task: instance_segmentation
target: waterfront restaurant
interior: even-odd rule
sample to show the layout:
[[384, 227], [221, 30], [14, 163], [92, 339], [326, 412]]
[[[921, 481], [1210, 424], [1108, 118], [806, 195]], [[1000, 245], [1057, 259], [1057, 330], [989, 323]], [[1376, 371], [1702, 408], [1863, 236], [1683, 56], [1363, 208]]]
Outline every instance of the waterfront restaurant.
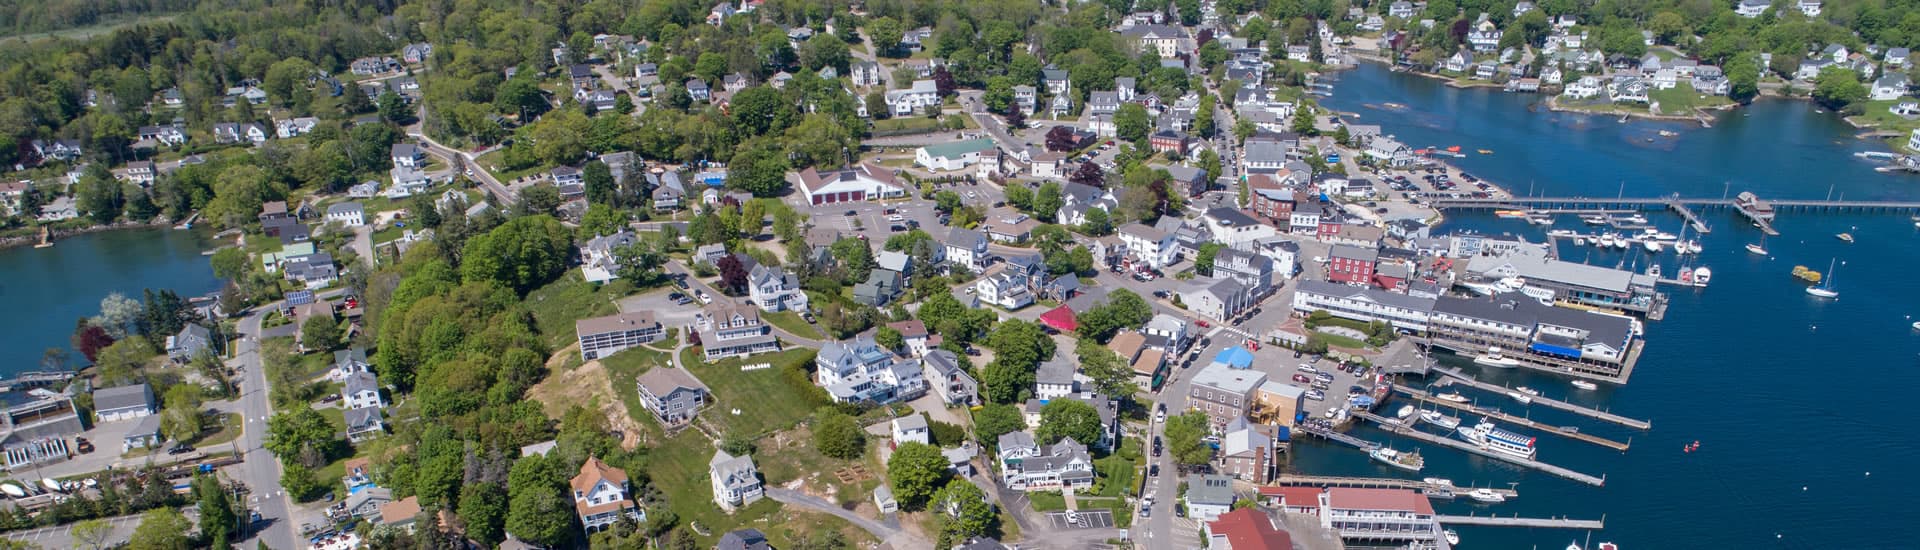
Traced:
[[1427, 497], [1411, 490], [1399, 489], [1332, 487], [1320, 495], [1318, 516], [1322, 527], [1337, 531], [1342, 538], [1351, 541], [1375, 541], [1412, 542], [1432, 544], [1442, 537], [1443, 530]]
[[1468, 279], [1477, 282], [1490, 283], [1509, 278], [1523, 278], [1529, 287], [1553, 290], [1555, 299], [1590, 306], [1623, 311], [1641, 315], [1656, 315], [1665, 303], [1665, 297], [1656, 291], [1654, 277], [1627, 271], [1550, 259], [1542, 251], [1523, 249], [1506, 256], [1479, 256], [1471, 258], [1467, 265]]
[[1516, 292], [1476, 298], [1442, 297], [1435, 302], [1429, 322], [1428, 338], [1430, 345], [1469, 354], [1479, 354], [1498, 347], [1528, 367], [1560, 373], [1569, 373], [1624, 381], [1637, 355], [1637, 321], [1627, 316], [1592, 312], [1544, 305], [1534, 298]]

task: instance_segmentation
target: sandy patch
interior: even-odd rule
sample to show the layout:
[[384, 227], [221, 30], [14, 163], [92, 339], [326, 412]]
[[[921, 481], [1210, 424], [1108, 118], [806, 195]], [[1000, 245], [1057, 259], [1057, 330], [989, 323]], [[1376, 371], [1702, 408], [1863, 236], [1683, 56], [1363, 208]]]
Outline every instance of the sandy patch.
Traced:
[[609, 426], [623, 434], [622, 446], [630, 451], [640, 445], [644, 428], [627, 414], [622, 403], [613, 390], [608, 372], [598, 360], [591, 361], [570, 370], [561, 370], [570, 357], [575, 357], [577, 344], [554, 353], [547, 363], [550, 373], [547, 379], [529, 389], [528, 397], [540, 403], [546, 415], [557, 420], [574, 404], [582, 404], [605, 415]]

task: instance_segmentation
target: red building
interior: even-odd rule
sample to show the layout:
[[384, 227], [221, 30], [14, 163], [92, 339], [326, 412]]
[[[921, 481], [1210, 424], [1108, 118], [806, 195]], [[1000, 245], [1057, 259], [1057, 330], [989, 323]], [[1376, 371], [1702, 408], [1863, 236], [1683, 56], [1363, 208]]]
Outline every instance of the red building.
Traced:
[[1327, 276], [1330, 282], [1353, 285], [1368, 285], [1373, 283], [1375, 267], [1378, 257], [1378, 251], [1346, 245], [1335, 245], [1330, 252]]
[[1288, 188], [1268, 174], [1249, 174], [1246, 179], [1250, 194], [1249, 214], [1278, 223], [1289, 220], [1298, 200], [1296, 192]]
[[1207, 523], [1208, 548], [1230, 548], [1234, 550], [1292, 550], [1293, 546], [1289, 532], [1275, 527], [1271, 517], [1256, 508], [1244, 508], [1220, 515], [1218, 519]]
[[1169, 131], [1160, 131], [1151, 135], [1149, 139], [1151, 148], [1157, 153], [1173, 152], [1184, 157], [1187, 147], [1187, 139], [1184, 135]]

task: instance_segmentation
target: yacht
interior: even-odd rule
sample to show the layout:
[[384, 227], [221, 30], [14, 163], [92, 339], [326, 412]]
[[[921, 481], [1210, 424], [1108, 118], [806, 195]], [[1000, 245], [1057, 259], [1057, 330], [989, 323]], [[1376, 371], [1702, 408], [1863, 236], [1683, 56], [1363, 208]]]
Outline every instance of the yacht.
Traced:
[[1408, 452], [1404, 453], [1388, 448], [1383, 447], [1369, 452], [1369, 456], [1375, 460], [1396, 468], [1417, 472], [1424, 467], [1424, 459], [1416, 452]]
[[1641, 242], [1643, 246], [1649, 253], [1660, 253], [1663, 249], [1663, 242], [1656, 240], [1645, 240]]
[[1661, 277], [1662, 273], [1662, 268], [1657, 264], [1651, 264], [1646, 271], [1646, 275], [1657, 279]]
[[1554, 223], [1552, 216], [1541, 214], [1531, 214], [1525, 217], [1528, 223], [1536, 225], [1551, 225]]
[[1554, 237], [1567, 238], [1575, 237], [1577, 234], [1575, 231], [1566, 229], [1555, 229], [1547, 232], [1547, 235]]
[[1708, 285], [1712, 272], [1707, 266], [1701, 266], [1693, 269], [1693, 284], [1697, 287], [1705, 287]]
[[1448, 416], [1437, 411], [1425, 411], [1420, 413], [1421, 420], [1430, 424], [1446, 429], [1451, 430], [1457, 428], [1460, 423], [1460, 418]]
[[1748, 252], [1757, 255], [1767, 255], [1768, 252], [1762, 244], [1750, 243], [1744, 246]]
[[1539, 396], [1540, 392], [1536, 390], [1526, 386], [1520, 386], [1515, 389], [1522, 393], [1526, 394], [1530, 396]]
[[1831, 283], [1834, 277], [1834, 270], [1836, 266], [1830, 259], [1830, 268], [1821, 284], [1817, 286], [1809, 287], [1805, 290], [1807, 294], [1821, 298], [1837, 298], [1838, 292], [1832, 288]]
[[1597, 389], [1597, 384], [1584, 380], [1575, 380], [1570, 382], [1571, 385], [1579, 389], [1591, 391]]
[[1460, 538], [1457, 532], [1451, 529], [1443, 530], [1443, 535], [1450, 546], [1457, 545], [1459, 544]]
[[1593, 215], [1584, 215], [1579, 218], [1587, 225], [1605, 225], [1608, 221], [1606, 216], [1597, 214]]
[[1498, 503], [1503, 502], [1507, 499], [1503, 495], [1487, 488], [1479, 488], [1466, 493], [1469, 497], [1477, 501], [1489, 503]]
[[1531, 460], [1537, 457], [1536, 438], [1498, 428], [1489, 420], [1484, 418], [1480, 423], [1470, 428], [1460, 430], [1459, 434], [1462, 439], [1483, 449], [1524, 459]]
[[1503, 368], [1511, 368], [1519, 366], [1519, 360], [1509, 357], [1503, 356], [1499, 348], [1495, 347], [1489, 349], [1488, 353], [1477, 356], [1473, 361], [1476, 364], [1484, 366]]
[[1429, 478], [1425, 478], [1421, 481], [1430, 485], [1446, 487], [1453, 487], [1453, 483], [1450, 479], [1430, 477]]
[[1640, 214], [1637, 213], [1615, 218], [1619, 222], [1635, 224], [1644, 224], [1648, 223], [1648, 219]]
[[1510, 391], [1506, 395], [1523, 404], [1530, 404], [1532, 400], [1532, 397], [1526, 394]]
[[1598, 246], [1603, 247], [1612, 247], [1615, 243], [1614, 236], [1610, 233], [1603, 233], [1595, 241]]
[[1410, 418], [1415, 414], [1416, 410], [1412, 405], [1404, 405], [1397, 411], [1396, 418], [1397, 418], [1403, 421]]
[[[1456, 403], [1468, 403], [1470, 400], [1466, 397], [1456, 392], [1449, 392], [1451, 393], [1440, 394], [1436, 396], [1439, 399]], [[1455, 421], [1457, 424], [1457, 419]]]

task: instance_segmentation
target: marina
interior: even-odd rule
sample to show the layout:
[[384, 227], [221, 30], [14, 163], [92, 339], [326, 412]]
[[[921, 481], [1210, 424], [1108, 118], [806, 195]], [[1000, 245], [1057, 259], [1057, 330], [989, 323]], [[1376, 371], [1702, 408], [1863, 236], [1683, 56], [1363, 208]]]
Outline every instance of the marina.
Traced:
[[1489, 526], [1597, 530], [1604, 529], [1604, 520], [1580, 520], [1568, 518], [1532, 518], [1467, 515], [1438, 515], [1435, 519], [1443, 525], [1466, 525]]
[[1605, 476], [1594, 476], [1543, 462], [1536, 459], [1524, 458], [1510, 454], [1489, 450], [1455, 439], [1431, 434], [1404, 426], [1390, 419], [1366, 412], [1354, 412], [1352, 416], [1370, 421], [1395, 434], [1410, 437], [1426, 443], [1441, 445], [1530, 468], [1596, 487], [1605, 485]]
[[[1499, 421], [1524, 427], [1543, 433], [1551, 434], [1624, 452], [1630, 447], [1630, 442], [1619, 442], [1580, 432], [1577, 428], [1555, 426], [1508, 414], [1497, 409], [1432, 398], [1426, 391], [1397, 385], [1392, 389], [1398, 393], [1404, 394], [1422, 403], [1432, 403], [1488, 417]], [[1529, 400], [1540, 400], [1539, 396], [1529, 396]]]
[[[1627, 417], [1554, 399], [1541, 397], [1532, 397], [1531, 402], [1588, 417], [1642, 430], [1650, 429], [1652, 422]], [[1458, 369], [1436, 366], [1433, 370], [1455, 381], [1480, 389], [1501, 394], [1512, 390], [1509, 388], [1480, 381], [1464, 373]]]
[[[1275, 485], [1300, 485], [1322, 487], [1345, 487], [1407, 489], [1420, 491], [1434, 498], [1449, 498], [1436, 496], [1442, 492], [1450, 494], [1462, 490], [1455, 485], [1416, 480], [1393, 478], [1329, 476], [1320, 476], [1293, 474], [1283, 474], [1275, 480]], [[1516, 490], [1508, 489], [1484, 488], [1507, 499], [1517, 498], [1519, 494]]]

